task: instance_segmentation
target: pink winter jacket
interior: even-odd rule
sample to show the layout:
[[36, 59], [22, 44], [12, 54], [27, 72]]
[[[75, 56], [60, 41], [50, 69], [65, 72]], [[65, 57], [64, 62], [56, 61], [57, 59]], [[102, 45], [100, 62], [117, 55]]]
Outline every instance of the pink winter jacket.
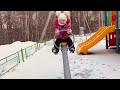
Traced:
[[[53, 22], [54, 31], [58, 29], [59, 30], [67, 30], [71, 29], [71, 21], [68, 17], [66, 24], [62, 26], [58, 24], [58, 19], [56, 18]], [[64, 39], [70, 36], [71, 35], [66, 32], [59, 32], [61, 33], [57, 36], [55, 37], [57, 38]]]

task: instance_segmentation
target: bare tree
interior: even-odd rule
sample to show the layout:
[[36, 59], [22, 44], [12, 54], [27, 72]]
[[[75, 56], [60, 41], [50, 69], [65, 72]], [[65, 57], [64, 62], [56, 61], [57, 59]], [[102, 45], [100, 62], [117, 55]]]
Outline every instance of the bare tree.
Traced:
[[[55, 17], [54, 11], [21, 11], [0, 11], [0, 32], [1, 30], [0, 37], [0, 44], [4, 44], [11, 43], [18, 40], [19, 41], [34, 41], [38, 42], [38, 41], [42, 42], [43, 40], [44, 39], [49, 40], [53, 38], [54, 34], [52, 23]], [[100, 27], [103, 26], [103, 11], [84, 11], [84, 15], [83, 15], [82, 11], [73, 11], [69, 12], [71, 13], [72, 29], [74, 34], [77, 35], [79, 34], [79, 31], [80, 27], [84, 27], [85, 29], [85, 33], [90, 33], [90, 29], [93, 33], [94, 32]], [[49, 13], [51, 12], [51, 14]]]
[[53, 12], [49, 11], [48, 17], [45, 24], [43, 31], [40, 38], [40, 42], [42, 42], [46, 32], [49, 22], [51, 15], [51, 13]]
[[29, 23], [28, 22], [29, 18], [28, 17], [29, 13], [30, 12], [26, 11], [25, 18], [25, 26], [26, 34], [26, 38], [29, 42]]
[[0, 30], [2, 30], [2, 20], [1, 17], [2, 19], [1, 12], [0, 10]]

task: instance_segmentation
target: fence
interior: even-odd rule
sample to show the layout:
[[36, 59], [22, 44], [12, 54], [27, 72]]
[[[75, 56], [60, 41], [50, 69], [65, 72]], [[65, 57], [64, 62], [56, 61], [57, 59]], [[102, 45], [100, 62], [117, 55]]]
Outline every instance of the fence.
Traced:
[[24, 62], [25, 60], [26, 59], [31, 56], [41, 48], [46, 45], [46, 41], [45, 43], [37, 43], [23, 49], [22, 49], [19, 51], [15, 53], [4, 58], [0, 60], [0, 76], [1, 76], [8, 72], [17, 66], [21, 61]]

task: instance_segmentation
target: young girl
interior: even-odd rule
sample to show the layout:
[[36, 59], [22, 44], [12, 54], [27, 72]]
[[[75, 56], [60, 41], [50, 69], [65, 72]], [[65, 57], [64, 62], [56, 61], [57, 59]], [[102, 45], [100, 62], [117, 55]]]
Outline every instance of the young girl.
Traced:
[[[68, 47], [72, 47], [68, 49], [70, 50], [69, 51], [73, 53], [74, 53], [75, 49], [75, 48], [72, 41], [70, 37], [70, 33], [72, 33], [71, 26], [71, 21], [69, 17], [70, 17], [70, 12], [68, 11], [64, 11], [63, 13], [60, 11], [56, 11], [56, 14], [57, 18], [53, 21], [53, 25], [55, 33], [56, 39], [55, 44], [57, 45], [54, 45], [53, 49], [52, 47], [52, 52], [56, 54], [60, 51], [59, 50], [57, 47], [59, 47], [61, 42], [67, 42]], [[67, 30], [67, 32], [58, 32], [61, 30]]]

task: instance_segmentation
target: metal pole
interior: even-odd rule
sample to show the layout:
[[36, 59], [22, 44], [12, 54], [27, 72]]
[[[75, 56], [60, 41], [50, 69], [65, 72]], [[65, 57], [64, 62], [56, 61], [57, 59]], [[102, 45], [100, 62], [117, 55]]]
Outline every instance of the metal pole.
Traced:
[[64, 74], [64, 79], [71, 79], [70, 69], [69, 64], [67, 51], [67, 47], [66, 46], [62, 46], [62, 52], [63, 62]]
[[104, 21], [103, 18], [103, 11], [101, 11], [101, 19], [102, 23], [101, 21], [102, 27], [104, 25], [103, 22]]
[[24, 60], [23, 49], [21, 47], [21, 54], [23, 62], [24, 62]]
[[119, 32], [118, 28], [119, 30], [118, 25], [119, 25], [118, 18], [119, 20], [118, 15], [118, 11], [116, 11], [116, 52], [119, 53]]
[[[107, 26], [107, 11], [104, 11], [104, 16], [105, 26]], [[106, 35], [106, 49], [108, 49], [108, 39]]]

